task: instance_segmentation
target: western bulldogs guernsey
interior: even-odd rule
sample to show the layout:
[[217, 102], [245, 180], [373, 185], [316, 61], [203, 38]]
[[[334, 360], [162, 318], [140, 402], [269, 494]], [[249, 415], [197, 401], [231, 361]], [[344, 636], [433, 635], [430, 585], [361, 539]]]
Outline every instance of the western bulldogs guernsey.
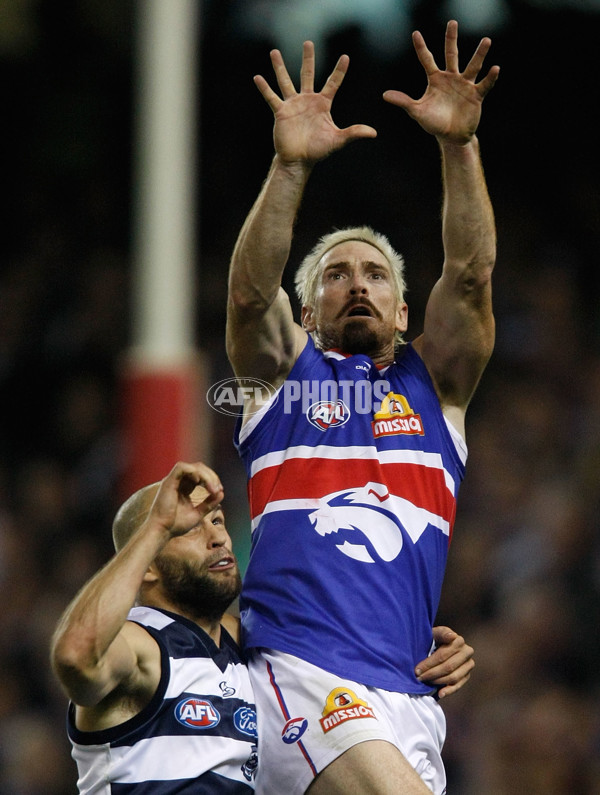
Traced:
[[193, 622], [169, 612], [147, 607], [136, 607], [131, 610], [128, 617], [145, 628], [158, 641], [162, 656], [162, 677], [155, 696], [140, 714], [120, 725], [98, 732], [81, 732], [74, 725], [74, 705], [69, 706], [68, 731], [79, 773], [79, 792], [105, 795], [189, 793], [196, 795], [240, 795], [254, 791], [254, 773], [256, 766], [256, 721], [254, 701], [246, 665], [241, 661], [235, 642], [222, 627], [220, 648]]
[[447, 424], [425, 365], [411, 345], [404, 346], [398, 362], [379, 372], [369, 357], [317, 351], [310, 337], [286, 381], [273, 398], [242, 427], [239, 420], [234, 439], [247, 468], [250, 509], [253, 530], [251, 551], [241, 602], [245, 648], [265, 647], [287, 652], [342, 677], [384, 689], [410, 693], [429, 693], [431, 688], [418, 682], [412, 670], [432, 649], [432, 628], [438, 605], [456, 507], [456, 496], [465, 471], [466, 449], [460, 435]]

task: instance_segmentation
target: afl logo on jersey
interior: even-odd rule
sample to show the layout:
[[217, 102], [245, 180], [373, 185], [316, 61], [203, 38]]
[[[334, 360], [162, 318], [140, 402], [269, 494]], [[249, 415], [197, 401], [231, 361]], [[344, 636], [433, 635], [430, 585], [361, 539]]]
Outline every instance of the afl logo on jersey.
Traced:
[[177, 719], [182, 725], [195, 729], [203, 730], [215, 727], [220, 721], [220, 714], [209, 700], [195, 698], [188, 698], [179, 702], [175, 709], [175, 715]]
[[350, 410], [341, 399], [336, 401], [321, 401], [311, 404], [308, 409], [306, 415], [310, 423], [321, 431], [325, 431], [329, 428], [338, 427], [346, 423], [350, 417]]

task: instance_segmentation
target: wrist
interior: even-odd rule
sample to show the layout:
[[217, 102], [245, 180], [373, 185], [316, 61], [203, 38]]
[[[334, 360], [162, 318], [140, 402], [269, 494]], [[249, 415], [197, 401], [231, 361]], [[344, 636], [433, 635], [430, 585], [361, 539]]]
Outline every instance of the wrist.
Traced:
[[464, 140], [457, 140], [451, 139], [441, 136], [437, 137], [438, 144], [442, 152], [450, 154], [455, 153], [458, 155], [467, 154], [470, 152], [479, 153], [479, 142], [475, 133]]
[[279, 172], [283, 175], [295, 181], [306, 181], [314, 166], [313, 162], [302, 159], [288, 160], [281, 155], [276, 153], [273, 160], [273, 170]]

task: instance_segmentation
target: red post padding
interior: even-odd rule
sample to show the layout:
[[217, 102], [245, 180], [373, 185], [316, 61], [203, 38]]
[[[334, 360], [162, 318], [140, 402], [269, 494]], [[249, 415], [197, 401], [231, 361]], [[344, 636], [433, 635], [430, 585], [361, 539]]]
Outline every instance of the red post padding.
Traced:
[[201, 358], [195, 358], [188, 363], [174, 367], [152, 367], [130, 362], [123, 368], [122, 379], [121, 420], [124, 445], [124, 471], [122, 495], [124, 499], [143, 486], [157, 481], [166, 475], [178, 460], [194, 461], [207, 460], [210, 443], [209, 420], [205, 396], [206, 388]]

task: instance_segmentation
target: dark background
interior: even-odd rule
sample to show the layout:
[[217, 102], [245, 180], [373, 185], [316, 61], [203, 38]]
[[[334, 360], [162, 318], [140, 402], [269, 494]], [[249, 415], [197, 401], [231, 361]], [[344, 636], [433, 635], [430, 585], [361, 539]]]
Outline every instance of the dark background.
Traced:
[[[481, 35], [491, 33], [494, 43], [486, 65], [501, 64], [500, 80], [485, 102], [479, 137], [498, 226], [498, 257], [494, 291], [498, 330], [496, 349], [468, 416], [469, 465], [462, 490], [439, 621], [458, 629], [476, 649], [476, 668], [468, 687], [447, 701], [449, 794], [578, 794], [598, 792], [600, 742], [597, 638], [600, 608], [599, 486], [600, 464], [600, 204], [597, 58], [600, 16], [593, 3], [489, 2], [504, 13], [493, 30], [471, 31], [454, 2], [463, 67]], [[48, 642], [58, 616], [75, 591], [110, 555], [109, 526], [119, 502], [123, 463], [118, 391], [121, 359], [130, 341], [134, 4], [128, 0], [0, 0], [0, 185], [0, 596], [0, 791], [17, 795], [58, 795], [75, 792], [76, 775], [64, 729], [66, 702], [48, 667]], [[342, 51], [351, 54], [350, 71], [333, 107], [339, 126], [363, 121], [379, 129], [377, 140], [357, 142], [317, 167], [309, 185], [296, 231], [290, 271], [320, 234], [340, 225], [367, 223], [387, 234], [406, 259], [411, 337], [419, 333], [426, 297], [441, 268], [439, 158], [435, 143], [401, 112], [380, 100], [383, 90], [395, 87], [417, 97], [424, 88], [424, 75], [410, 46], [382, 53], [361, 25], [349, 22], [325, 34], [316, 57], [325, 77]], [[268, 50], [281, 43], [269, 33], [252, 34], [243, 13], [269, 14], [275, 4], [217, 1], [201, 3], [199, 87], [197, 342], [208, 358], [211, 384], [230, 375], [223, 344], [226, 273], [236, 235], [267, 171], [272, 152], [272, 116], [251, 81], [254, 73], [271, 77]], [[243, 472], [231, 443], [232, 424], [220, 417], [214, 422], [212, 460], [227, 487], [228, 524], [244, 566], [249, 544]], [[412, 28], [420, 28], [440, 63], [447, 4], [417, 0], [405, 4], [409, 27], [397, 34], [407, 44]], [[465, 19], [488, 3], [463, 3]]]

